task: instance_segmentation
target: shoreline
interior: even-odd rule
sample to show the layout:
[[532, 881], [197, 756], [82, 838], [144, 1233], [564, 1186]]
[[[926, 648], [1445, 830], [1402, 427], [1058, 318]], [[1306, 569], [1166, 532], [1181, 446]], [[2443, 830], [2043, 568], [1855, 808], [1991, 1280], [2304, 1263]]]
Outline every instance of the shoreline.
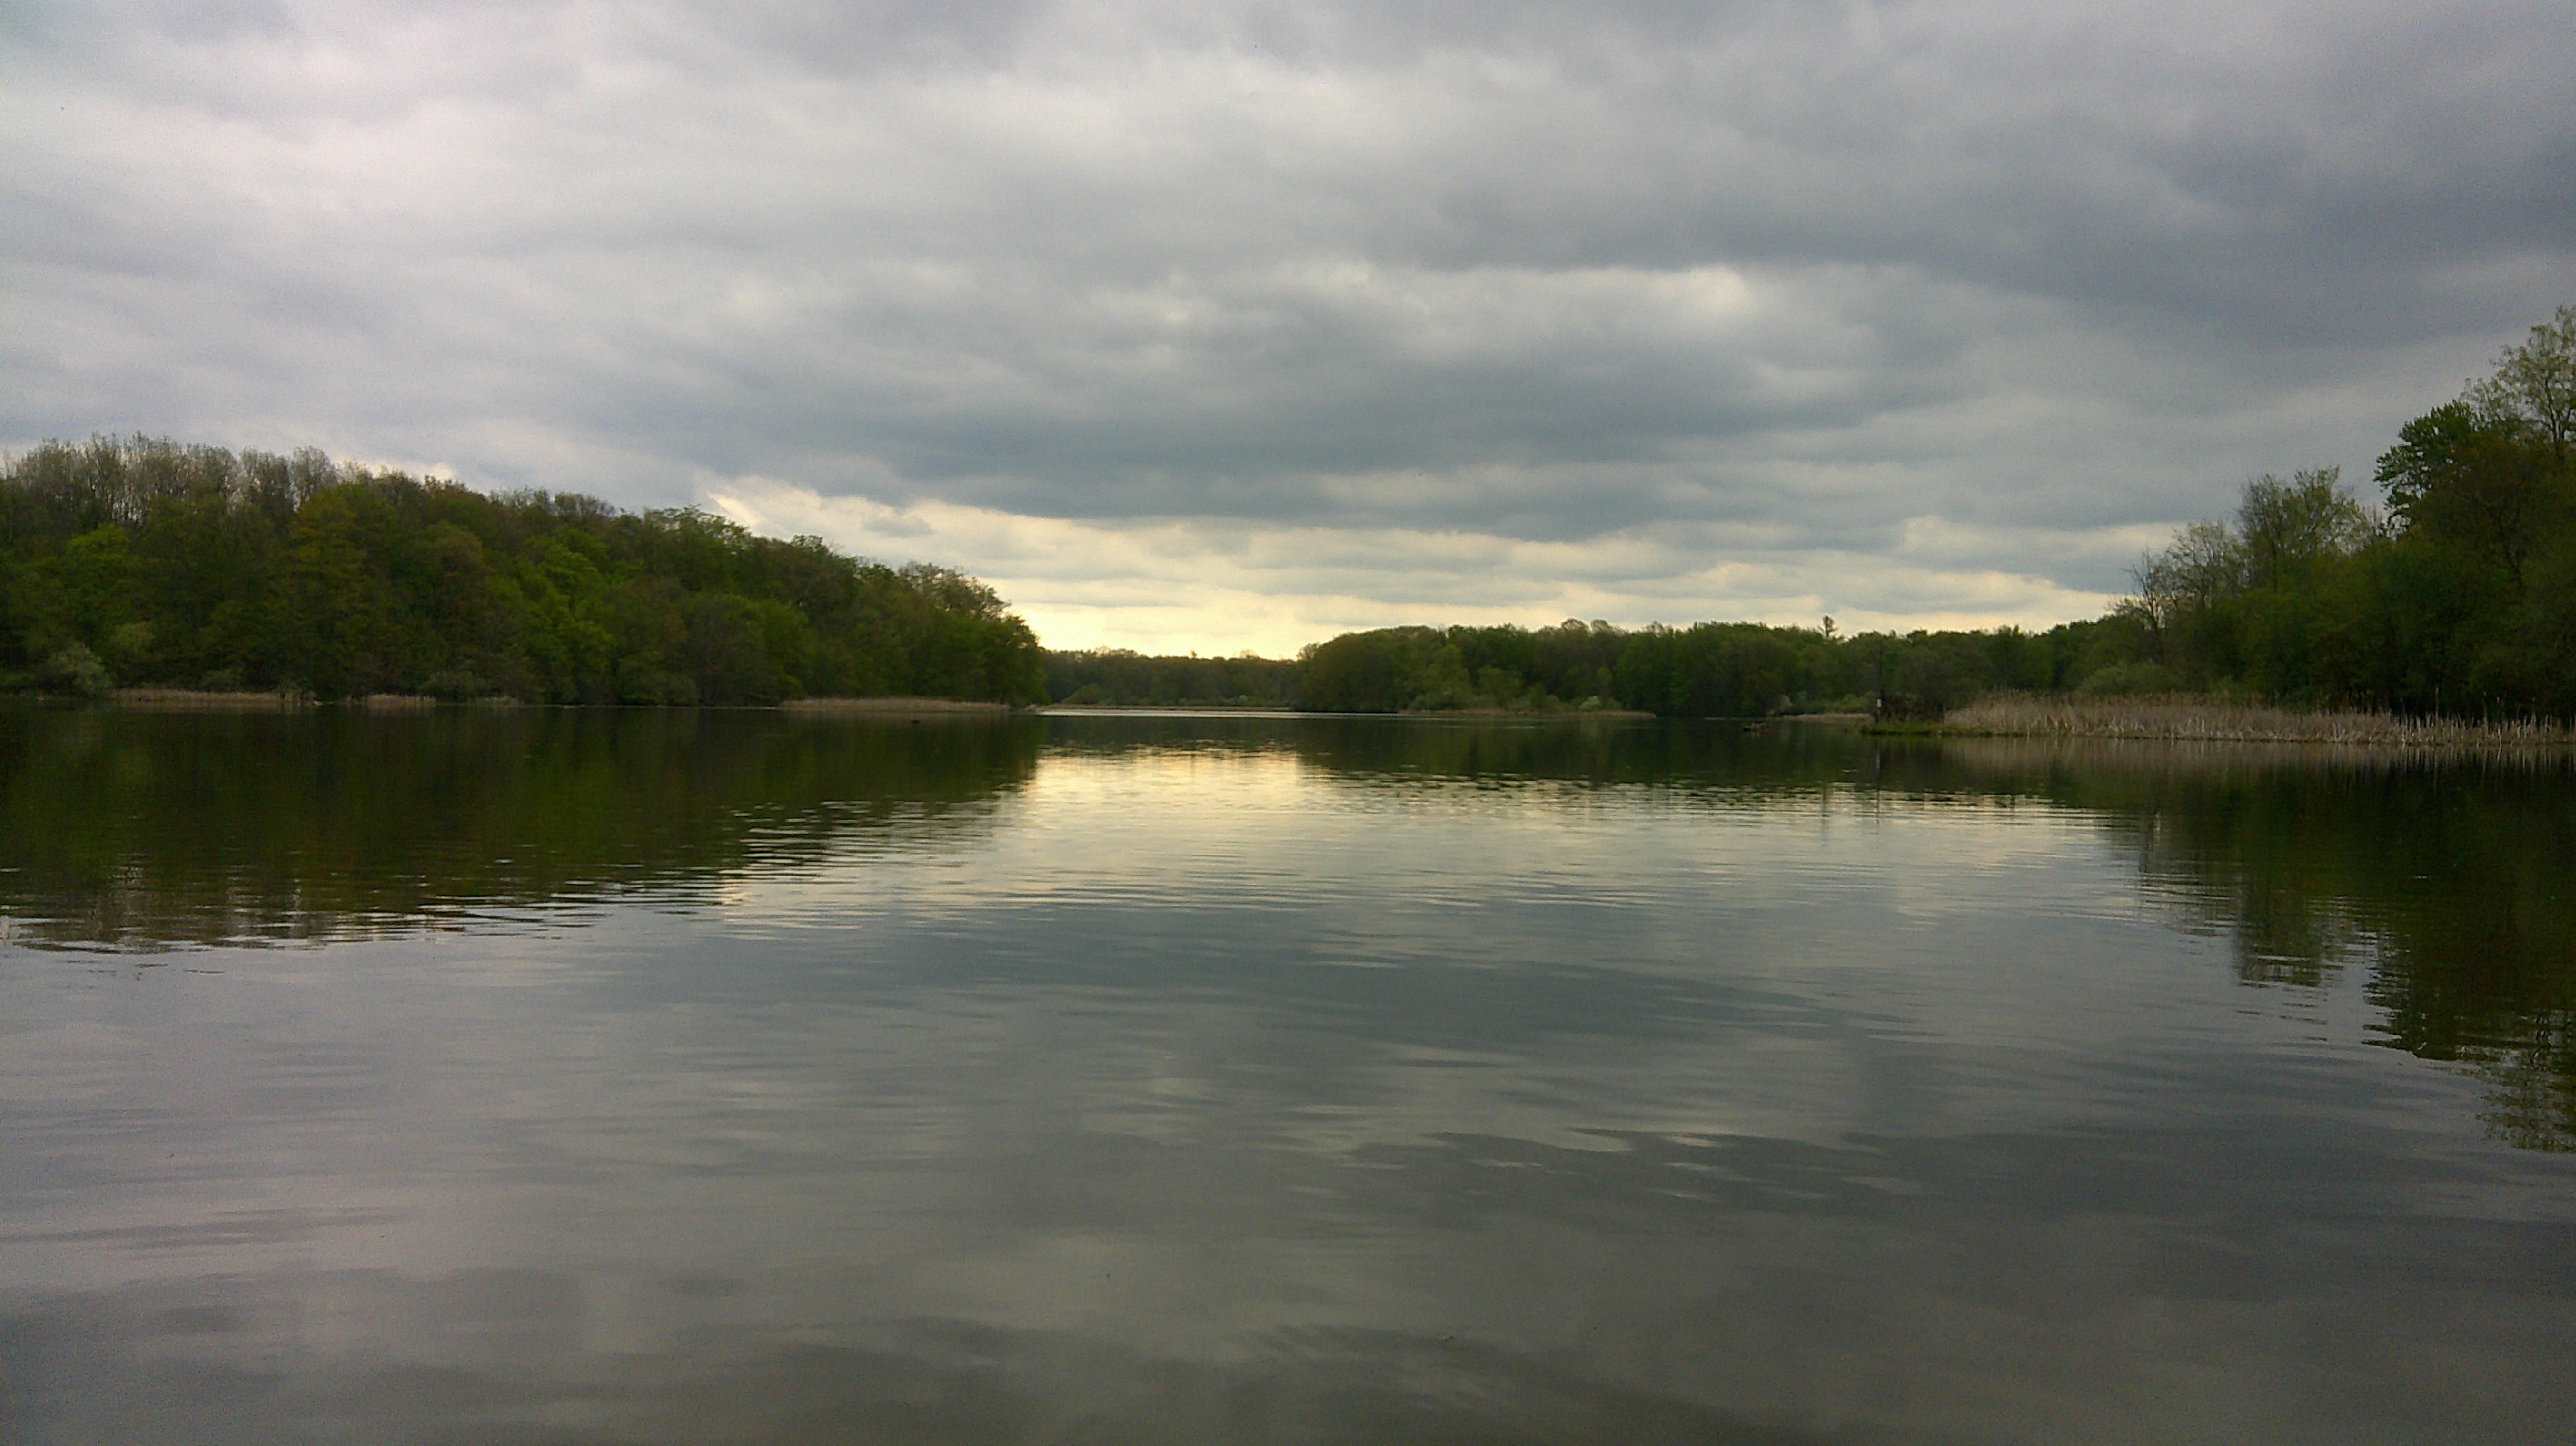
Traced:
[[1011, 705], [997, 702], [903, 696], [899, 697], [814, 697], [787, 700], [778, 705], [780, 711], [795, 714], [845, 715], [860, 714], [892, 715], [945, 714], [1006, 715], [1014, 711]]
[[1505, 710], [1501, 709], [1407, 710], [1386, 713], [1307, 710], [1265, 705], [1212, 704], [1086, 704], [1054, 703], [1037, 705], [1027, 711], [1046, 716], [1235, 716], [1288, 719], [1301, 718], [1399, 718], [1475, 721], [1567, 722], [1588, 720], [1651, 721], [1656, 715], [1646, 711], [1614, 709]]

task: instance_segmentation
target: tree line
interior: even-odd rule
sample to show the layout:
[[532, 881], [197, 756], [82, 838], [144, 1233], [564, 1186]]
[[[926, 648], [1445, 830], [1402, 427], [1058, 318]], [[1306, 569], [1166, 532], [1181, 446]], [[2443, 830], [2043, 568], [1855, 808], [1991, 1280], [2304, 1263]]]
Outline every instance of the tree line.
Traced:
[[2009, 627], [1989, 631], [1838, 634], [1834, 629], [1731, 623], [1625, 628], [1603, 621], [1568, 620], [1553, 626], [1408, 626], [1342, 634], [1287, 659], [1146, 656], [1120, 649], [1047, 654], [1048, 693], [1059, 702], [1129, 706], [1218, 705], [1279, 707], [1328, 712], [1475, 711], [1530, 713], [1619, 709], [1679, 716], [1756, 717], [1788, 712], [1873, 711], [1931, 716], [1997, 688], [2040, 691], [2072, 687], [2135, 652], [2138, 630], [2128, 619], [2067, 623], [2039, 634]]
[[897, 568], [849, 557], [812, 538], [770, 540], [694, 508], [628, 513], [592, 497], [534, 490], [495, 495], [441, 480], [335, 462], [315, 449], [282, 455], [134, 438], [45, 443], [0, 469], [0, 689], [96, 694], [114, 686], [293, 690], [327, 698], [391, 692], [558, 703], [764, 704], [801, 696], [915, 695], [1021, 703], [1044, 697], [1043, 661], [1033, 633], [985, 584], [927, 563]]
[[1674, 716], [1759, 716], [1813, 710], [1930, 718], [1991, 691], [2134, 693], [2185, 691], [2419, 713], [2576, 716], [2576, 306], [2561, 308], [2458, 397], [2407, 423], [2375, 469], [2379, 497], [2365, 504], [2330, 467], [2248, 482], [2233, 516], [2191, 524], [2134, 570], [2137, 591], [2104, 616], [2040, 630], [1864, 632], [1757, 624], [1400, 627], [1342, 634], [1287, 659], [1147, 656], [1124, 650], [1045, 651], [989, 587], [946, 568], [854, 560], [811, 538], [770, 540], [692, 508], [628, 514], [590, 497], [533, 491], [494, 495], [438, 480], [338, 463], [311, 449], [283, 456], [133, 438], [46, 444], [0, 469], [0, 688], [95, 693], [117, 685], [295, 689], [327, 697], [386, 691], [583, 703], [768, 703], [804, 695], [887, 695], [1135, 705], [1230, 704], [1332, 711], [1633, 709]]
[[1123, 649], [1051, 650], [1044, 655], [1045, 696], [1067, 704], [1163, 707], [1201, 705], [1289, 708], [1299, 704], [1301, 664], [1295, 660], [1262, 658], [1248, 653], [1233, 657], [1150, 656]]
[[1830, 618], [1813, 628], [1718, 622], [1630, 629], [1573, 619], [1549, 628], [1408, 626], [1344, 634], [1304, 649], [1295, 660], [1156, 658], [1121, 652], [1049, 654], [1049, 697], [1099, 703], [1264, 703], [1324, 711], [1637, 709], [1672, 716], [1760, 716], [1803, 711], [1867, 711], [1890, 717], [1934, 717], [1987, 692], [2208, 693], [2300, 705], [2365, 707], [2420, 714], [2576, 717], [2576, 306], [2562, 307], [2457, 398], [2406, 424], [2376, 466], [2377, 502], [2355, 498], [2332, 467], [2252, 479], [2232, 516], [2190, 524], [2132, 572], [2138, 589], [2104, 616], [2045, 629], [1839, 634]]

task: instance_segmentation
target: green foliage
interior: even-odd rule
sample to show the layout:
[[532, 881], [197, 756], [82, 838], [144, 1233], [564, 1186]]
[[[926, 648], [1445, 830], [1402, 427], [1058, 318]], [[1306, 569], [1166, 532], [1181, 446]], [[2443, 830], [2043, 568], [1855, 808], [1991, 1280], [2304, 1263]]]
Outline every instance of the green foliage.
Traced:
[[1453, 696], [1464, 687], [1463, 664], [1452, 649], [1447, 659], [1440, 656], [1445, 641], [1437, 630], [1425, 627], [1407, 627], [1344, 635], [1300, 654], [1305, 666], [1303, 689], [1307, 707], [1324, 712], [1393, 712], [1440, 694], [1445, 700], [1430, 706], [1458, 706]]
[[626, 514], [590, 497], [529, 492], [497, 497], [442, 481], [334, 464], [317, 451], [284, 456], [103, 437], [80, 445], [47, 442], [0, 473], [0, 675], [54, 690], [94, 693], [113, 685], [298, 689], [333, 698], [385, 691], [567, 703], [770, 703], [797, 696], [911, 694], [1030, 703], [1044, 696], [1043, 664], [1032, 632], [981, 582], [933, 565], [890, 568], [837, 554], [817, 539], [770, 540], [693, 509]]
[[1901, 716], [1933, 716], [1999, 687], [2038, 690], [2068, 686], [2073, 676], [2131, 639], [2125, 628], [2080, 622], [2037, 635], [2008, 627], [1987, 632], [1837, 635], [1831, 630], [1727, 622], [1633, 630], [1571, 620], [1536, 631], [1513, 627], [1407, 627], [1341, 635], [1302, 652], [1301, 706], [1317, 711], [1384, 712], [1458, 709], [1521, 712], [1622, 708], [1668, 716], [1758, 718], [1786, 713], [1870, 710]]
[[2238, 513], [2236, 530], [2245, 584], [2252, 589], [2279, 591], [2313, 584], [2325, 570], [2360, 550], [2373, 537], [2375, 525], [2363, 508], [2339, 487], [2339, 468], [2300, 472], [2288, 483], [2266, 474], [2247, 483]]
[[94, 697], [107, 691], [112, 685], [112, 679], [107, 669], [92, 651], [81, 643], [73, 642], [58, 650], [45, 660], [37, 675], [41, 680], [63, 692], [82, 697]]
[[1076, 651], [1048, 651], [1044, 656], [1046, 696], [1065, 703], [1116, 706], [1225, 706], [1284, 708], [1297, 705], [1301, 667], [1293, 660], [1265, 659], [1248, 653], [1230, 658], [1143, 655], [1123, 648]]
[[1673, 716], [1761, 717], [1785, 710], [1793, 701], [1791, 691], [1799, 667], [1794, 630], [1752, 624], [1703, 623], [1685, 630], [1650, 627], [1635, 634], [1621, 654], [1616, 671], [1619, 698], [1630, 705]]
[[2558, 307], [2551, 321], [2534, 326], [2525, 345], [2506, 349], [2498, 359], [2493, 376], [2472, 384], [2464, 398], [2480, 417], [2507, 424], [2547, 451], [2562, 468], [2576, 451], [2576, 303]]
[[2250, 481], [2234, 518], [2192, 524], [2135, 571], [2139, 591], [2113, 614], [2137, 634], [2130, 659], [2104, 658], [2101, 691], [2127, 690], [2151, 661], [2178, 687], [2307, 703], [2460, 714], [2576, 716], [2576, 434], [2576, 307], [2565, 307], [2458, 398], [2406, 423], [2374, 471], [2388, 509], [2383, 523], [2342, 490], [2332, 469]]
[[1514, 626], [1403, 627], [1342, 635], [1302, 651], [1301, 706], [1318, 711], [1375, 712], [1454, 710], [1541, 712], [1608, 706], [1619, 696], [1619, 670], [1635, 636], [1604, 622], [1569, 621], [1536, 631]]
[[2402, 527], [2426, 545], [2454, 548], [2502, 571], [2518, 589], [2533, 555], [2568, 528], [2564, 449], [2554, 450], [2536, 430], [2507, 413], [2482, 412], [2463, 399], [2436, 409], [2401, 428], [2399, 444], [2381, 457], [2376, 474]]

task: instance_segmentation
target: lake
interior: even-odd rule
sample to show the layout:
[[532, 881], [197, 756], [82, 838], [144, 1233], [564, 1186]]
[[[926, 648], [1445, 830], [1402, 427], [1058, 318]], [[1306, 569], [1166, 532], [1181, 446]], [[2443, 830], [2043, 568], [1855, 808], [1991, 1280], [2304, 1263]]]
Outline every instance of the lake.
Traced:
[[2521, 1442], [2567, 1438], [2576, 1403], [2576, 776], [2563, 759], [2444, 760], [2262, 748], [1879, 740], [1829, 726], [1106, 715], [910, 721], [734, 712], [453, 709], [401, 716], [0, 712], [0, 1439], [22, 1443], [1587, 1442]]

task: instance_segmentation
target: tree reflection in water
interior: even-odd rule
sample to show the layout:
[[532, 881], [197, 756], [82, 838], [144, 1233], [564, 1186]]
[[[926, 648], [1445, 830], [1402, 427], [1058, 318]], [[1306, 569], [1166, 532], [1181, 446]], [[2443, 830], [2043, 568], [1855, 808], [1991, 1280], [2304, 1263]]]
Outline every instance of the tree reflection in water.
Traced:
[[2234, 939], [2238, 976], [2246, 985], [2324, 987], [2358, 969], [2387, 1043], [2422, 1058], [2459, 1064], [2488, 1084], [2490, 1133], [2521, 1148], [2576, 1149], [2576, 888], [2576, 773], [2562, 754], [2485, 757], [2299, 747], [1952, 740], [1884, 756], [1882, 785], [1906, 790], [1962, 778], [1997, 793], [2035, 797], [2096, 816], [2132, 842], [2146, 883], [2195, 926], [2226, 931]]
[[453, 925], [501, 911], [619, 896], [685, 908], [728, 875], [750, 867], [793, 867], [886, 835], [916, 847], [973, 823], [1032, 774], [1043, 734], [1033, 718], [805, 717], [762, 710], [457, 708], [388, 717], [335, 708], [280, 715], [0, 712], [0, 908], [17, 943], [149, 951], [187, 945], [334, 940]]
[[0, 921], [18, 944], [150, 951], [204, 944], [313, 941], [467, 925], [506, 911], [614, 898], [685, 909], [743, 870], [789, 868], [872, 848], [931, 848], [974, 837], [994, 805], [1035, 778], [1043, 758], [1162, 748], [1273, 751], [1362, 790], [1500, 788], [1642, 790], [1734, 808], [1827, 810], [2035, 803], [2092, 819], [2136, 852], [2143, 889], [2188, 928], [2232, 938], [2238, 976], [2247, 986], [2326, 989], [2360, 976], [2387, 1045], [2465, 1069], [2487, 1084], [2491, 1133], [2527, 1149], [2576, 1149], [2576, 769], [2561, 755], [2474, 757], [2239, 745], [1873, 739], [1827, 727], [1302, 718], [802, 718], [764, 711], [449, 709], [432, 714], [156, 715], [17, 711], [0, 715]]

